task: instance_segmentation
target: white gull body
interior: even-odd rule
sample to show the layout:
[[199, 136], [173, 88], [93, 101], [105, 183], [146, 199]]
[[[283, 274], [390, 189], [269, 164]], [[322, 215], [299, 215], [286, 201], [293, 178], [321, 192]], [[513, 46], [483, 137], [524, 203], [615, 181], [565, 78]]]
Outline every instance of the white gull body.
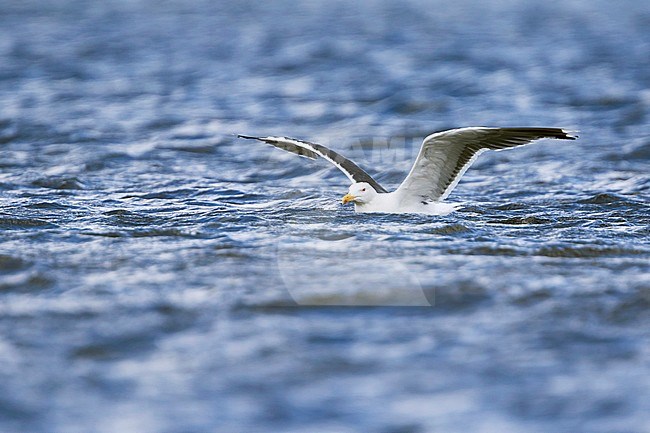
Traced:
[[278, 148], [312, 159], [322, 157], [337, 167], [353, 182], [343, 200], [343, 204], [354, 202], [356, 212], [409, 213], [446, 214], [454, 210], [455, 205], [442, 202], [456, 186], [462, 176], [480, 154], [488, 150], [502, 150], [524, 145], [543, 138], [573, 140], [577, 138], [562, 128], [525, 127], [507, 128], [467, 127], [433, 133], [425, 138], [412, 168], [404, 180], [395, 191], [389, 192], [355, 163], [332, 150], [319, 144], [286, 137], [259, 137], [238, 135], [242, 138], [259, 140]]

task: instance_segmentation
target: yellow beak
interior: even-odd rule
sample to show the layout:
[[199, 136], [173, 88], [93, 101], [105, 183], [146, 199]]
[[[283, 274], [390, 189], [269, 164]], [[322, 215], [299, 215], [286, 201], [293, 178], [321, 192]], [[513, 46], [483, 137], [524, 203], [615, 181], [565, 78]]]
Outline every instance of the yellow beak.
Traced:
[[357, 198], [351, 194], [347, 193], [342, 199], [342, 204], [346, 204], [350, 202], [355, 200]]

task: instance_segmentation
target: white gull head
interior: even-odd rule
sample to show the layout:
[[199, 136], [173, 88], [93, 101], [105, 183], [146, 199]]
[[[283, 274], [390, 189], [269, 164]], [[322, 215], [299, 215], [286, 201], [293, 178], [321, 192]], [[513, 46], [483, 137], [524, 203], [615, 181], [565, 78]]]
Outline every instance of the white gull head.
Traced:
[[353, 201], [356, 205], [362, 205], [370, 203], [373, 199], [377, 197], [378, 193], [371, 185], [365, 182], [357, 182], [359, 183], [354, 183], [350, 186], [347, 194], [343, 197], [342, 201], [343, 205]]

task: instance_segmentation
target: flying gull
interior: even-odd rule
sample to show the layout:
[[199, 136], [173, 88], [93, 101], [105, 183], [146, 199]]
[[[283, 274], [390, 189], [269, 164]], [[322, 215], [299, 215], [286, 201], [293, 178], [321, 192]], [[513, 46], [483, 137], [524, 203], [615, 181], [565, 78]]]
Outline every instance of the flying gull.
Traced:
[[412, 213], [444, 214], [452, 211], [456, 206], [442, 202], [452, 191], [462, 176], [480, 154], [488, 150], [498, 151], [527, 144], [543, 138], [573, 140], [577, 138], [562, 128], [520, 127], [511, 128], [467, 127], [433, 133], [424, 139], [417, 157], [408, 175], [395, 191], [389, 192], [355, 163], [336, 152], [322, 145], [292, 138], [272, 136], [261, 137], [237, 135], [241, 138], [258, 140], [292, 153], [311, 159], [323, 158], [333, 164], [347, 176], [352, 183], [347, 194], [342, 199], [342, 204], [353, 203], [357, 212]]

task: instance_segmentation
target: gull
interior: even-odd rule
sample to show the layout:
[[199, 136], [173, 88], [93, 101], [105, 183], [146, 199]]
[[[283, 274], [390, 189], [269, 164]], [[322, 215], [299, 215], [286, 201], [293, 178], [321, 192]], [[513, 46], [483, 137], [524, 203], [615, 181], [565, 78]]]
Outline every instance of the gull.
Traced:
[[352, 183], [342, 200], [342, 204], [353, 203], [356, 212], [405, 213], [447, 214], [458, 206], [441, 202], [448, 196], [458, 183], [462, 176], [480, 154], [488, 150], [500, 151], [528, 144], [539, 139], [555, 139], [574, 140], [578, 137], [561, 128], [529, 127], [465, 127], [436, 132], [424, 139], [417, 157], [409, 173], [395, 191], [389, 192], [367, 173], [352, 161], [323, 145], [293, 138], [274, 136], [259, 137], [246, 135], [237, 135], [241, 138], [258, 140], [283, 150], [311, 159], [323, 158], [331, 163], [344, 173]]

